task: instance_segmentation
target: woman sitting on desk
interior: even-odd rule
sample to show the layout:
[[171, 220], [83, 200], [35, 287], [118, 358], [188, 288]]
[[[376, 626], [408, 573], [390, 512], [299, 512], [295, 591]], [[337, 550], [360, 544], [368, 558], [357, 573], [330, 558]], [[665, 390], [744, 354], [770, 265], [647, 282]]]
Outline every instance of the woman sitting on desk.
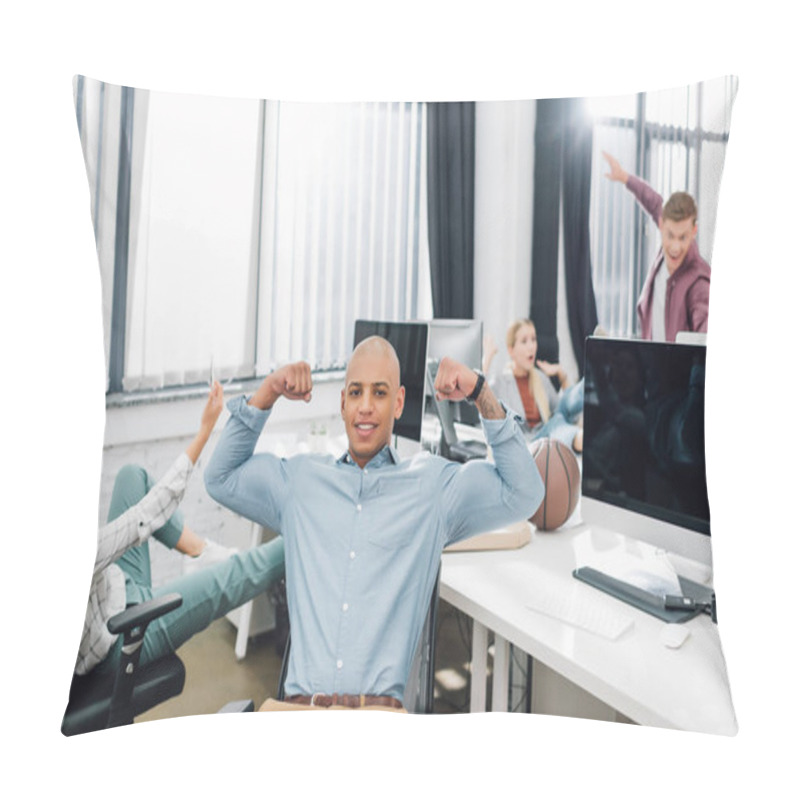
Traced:
[[[577, 452], [582, 452], [583, 432], [577, 421], [583, 411], [583, 380], [569, 388], [566, 374], [560, 365], [536, 359], [538, 344], [534, 323], [527, 319], [518, 319], [509, 327], [506, 337], [507, 350], [511, 358], [510, 366], [491, 383], [495, 395], [524, 419], [523, 429], [527, 440], [531, 442], [543, 438], [557, 439]], [[484, 371], [486, 374], [497, 349], [490, 337], [485, 348]], [[556, 392], [551, 382], [551, 377], [558, 377], [562, 391]]]

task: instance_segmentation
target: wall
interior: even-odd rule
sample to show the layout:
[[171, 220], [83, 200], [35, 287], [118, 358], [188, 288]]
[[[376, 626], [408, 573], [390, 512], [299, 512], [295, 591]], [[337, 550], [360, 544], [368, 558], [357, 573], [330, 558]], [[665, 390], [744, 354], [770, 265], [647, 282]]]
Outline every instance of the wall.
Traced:
[[[107, 407], [99, 504], [98, 524], [105, 522], [115, 475], [124, 464], [133, 463], [143, 466], [156, 478], [160, 477], [193, 437], [205, 402], [205, 391], [186, 390], [149, 402], [121, 402], [112, 396]], [[262, 437], [256, 450], [264, 450], [268, 444], [273, 450], [287, 455], [299, 449], [319, 447], [324, 444], [316, 440], [324, 439], [338, 455], [345, 450], [344, 427], [338, 412], [342, 376], [316, 380], [312, 402], [308, 403], [278, 402], [269, 423], [269, 436]], [[229, 415], [225, 408], [197, 464], [181, 507], [184, 512], [186, 524], [201, 536], [210, 538], [224, 545], [245, 548], [250, 545], [251, 524], [213, 501], [204, 490], [203, 471]], [[156, 543], [150, 545], [154, 587], [181, 574], [183, 556]], [[252, 392], [250, 385], [233, 384], [226, 388], [226, 401], [244, 391]], [[326, 436], [312, 435], [311, 431], [325, 427]]]
[[532, 242], [535, 101], [514, 101], [510, 102], [480, 102], [476, 104], [476, 145], [474, 275], [474, 316], [484, 322], [484, 335], [491, 335], [498, 347], [498, 353], [492, 365], [492, 372], [501, 370], [508, 360], [504, 343], [506, 330], [513, 319], [529, 315]]

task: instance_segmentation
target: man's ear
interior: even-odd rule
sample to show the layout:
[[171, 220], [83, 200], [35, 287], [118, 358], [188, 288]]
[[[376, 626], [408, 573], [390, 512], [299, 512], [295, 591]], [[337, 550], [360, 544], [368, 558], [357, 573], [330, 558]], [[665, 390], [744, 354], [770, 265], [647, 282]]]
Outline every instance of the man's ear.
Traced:
[[395, 419], [399, 419], [402, 414], [404, 406], [405, 392], [405, 387], [400, 385], [396, 398]]
[[345, 389], [342, 389], [341, 394], [341, 406], [340, 410], [341, 416], [344, 420], [345, 410]]

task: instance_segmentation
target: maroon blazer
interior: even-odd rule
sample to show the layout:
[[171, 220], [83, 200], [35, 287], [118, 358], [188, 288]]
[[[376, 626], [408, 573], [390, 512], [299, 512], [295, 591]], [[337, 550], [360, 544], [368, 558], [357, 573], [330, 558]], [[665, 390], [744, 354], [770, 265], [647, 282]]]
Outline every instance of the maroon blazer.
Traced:
[[[691, 245], [683, 262], [667, 280], [665, 308], [665, 331], [667, 341], [674, 341], [678, 332], [683, 331], [706, 332], [708, 323], [710, 280], [711, 269], [709, 265], [700, 255], [696, 240]], [[649, 271], [637, 305], [641, 336], [645, 339], [652, 339], [652, 316], [653, 284], [656, 271], [663, 258], [663, 251], [660, 247], [656, 258]], [[631, 175], [627, 181], [626, 186], [658, 225], [660, 221], [663, 204], [663, 198], [641, 179]]]

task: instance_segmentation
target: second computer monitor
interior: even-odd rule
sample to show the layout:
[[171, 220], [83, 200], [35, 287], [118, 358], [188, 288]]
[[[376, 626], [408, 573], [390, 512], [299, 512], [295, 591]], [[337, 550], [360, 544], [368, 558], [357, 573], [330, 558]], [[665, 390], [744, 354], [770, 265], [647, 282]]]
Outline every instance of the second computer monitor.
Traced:
[[401, 382], [405, 388], [405, 402], [402, 416], [395, 422], [393, 432], [398, 436], [420, 442], [424, 403], [428, 330], [427, 325], [423, 323], [364, 320], [357, 320], [355, 324], [354, 347], [367, 337], [375, 335], [383, 337], [392, 344], [397, 354], [401, 367]]
[[[429, 330], [428, 339], [428, 358], [438, 361], [445, 357], [449, 357], [476, 370], [482, 369], [483, 345], [483, 325], [481, 321], [456, 319], [435, 319], [427, 322]], [[467, 402], [453, 403], [453, 415], [455, 420], [464, 424], [479, 425], [479, 416], [477, 410]]]

